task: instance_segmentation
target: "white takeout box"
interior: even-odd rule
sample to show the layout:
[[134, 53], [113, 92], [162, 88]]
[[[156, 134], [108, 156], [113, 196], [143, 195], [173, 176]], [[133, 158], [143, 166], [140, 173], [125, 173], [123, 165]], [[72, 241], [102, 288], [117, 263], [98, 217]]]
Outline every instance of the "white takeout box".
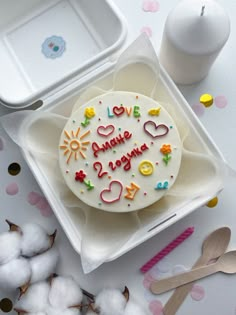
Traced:
[[[125, 20], [113, 3], [108, 0], [99, 1], [99, 7], [96, 7], [94, 0], [52, 0], [48, 1], [36, 0], [32, 1], [24, 0], [0, 0], [0, 27], [1, 31], [0, 50], [0, 67], [3, 74], [0, 78], [0, 100], [3, 105], [16, 109], [23, 108], [33, 104], [34, 107], [40, 106], [39, 111], [47, 111], [69, 117], [73, 106], [79, 95], [87, 86], [95, 85], [103, 89], [110, 89], [112, 85], [112, 77], [117, 57], [126, 46], [128, 34]], [[180, 110], [192, 133], [192, 145], [194, 149], [206, 154], [210, 154], [224, 163], [224, 159], [217, 147], [192, 111], [190, 107], [164, 69], [160, 65], [160, 75], [158, 88], [160, 101], [171, 103], [176, 108]], [[162, 212], [152, 221], [147, 220], [136, 234], [118, 251], [108, 258], [108, 262], [118, 257], [185, 216], [205, 203], [219, 193], [220, 188], [216, 187], [190, 201], [176, 203], [175, 207]], [[37, 181], [52, 207], [55, 214], [76, 251], [80, 254], [81, 232], [75, 214], [68, 211], [64, 205], [57, 198], [54, 190], [53, 179], [48, 179], [38, 160], [23, 149], [23, 154]]]

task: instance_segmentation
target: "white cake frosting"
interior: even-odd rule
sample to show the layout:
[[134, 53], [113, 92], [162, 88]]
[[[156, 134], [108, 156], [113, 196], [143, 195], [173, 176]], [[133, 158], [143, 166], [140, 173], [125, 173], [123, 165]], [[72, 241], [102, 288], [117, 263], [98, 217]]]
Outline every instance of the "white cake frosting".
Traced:
[[164, 108], [154, 100], [143, 95], [130, 92], [111, 92], [92, 99], [74, 112], [68, 120], [61, 135], [59, 146], [59, 162], [62, 174], [70, 190], [81, 200], [86, 204], [98, 209], [113, 212], [125, 212], [143, 209], [157, 201], [169, 190], [174, 183], [180, 167], [182, 151], [182, 145], [177, 128], [172, 118]]

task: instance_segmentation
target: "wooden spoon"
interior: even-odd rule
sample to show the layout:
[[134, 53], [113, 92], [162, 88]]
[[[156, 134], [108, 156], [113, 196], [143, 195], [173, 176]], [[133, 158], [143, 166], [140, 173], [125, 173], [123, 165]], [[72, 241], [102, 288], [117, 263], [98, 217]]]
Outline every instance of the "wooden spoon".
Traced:
[[[231, 236], [231, 232], [230, 228], [226, 227], [222, 227], [212, 232], [204, 241], [202, 247], [202, 254], [201, 256], [194, 265], [193, 268], [195, 268], [206, 265], [210, 260], [216, 259], [222, 255], [226, 250], [228, 246]], [[164, 306], [163, 311], [164, 315], [174, 315], [177, 311], [191, 290], [194, 283], [189, 283], [177, 288]]]
[[169, 290], [190, 282], [197, 280], [215, 273], [220, 271], [225, 273], [230, 274], [236, 273], [236, 251], [231, 251], [224, 254], [219, 258], [217, 262], [209, 265], [190, 270], [190, 271], [168, 278], [153, 282], [151, 285], [151, 291], [156, 294], [164, 293]]

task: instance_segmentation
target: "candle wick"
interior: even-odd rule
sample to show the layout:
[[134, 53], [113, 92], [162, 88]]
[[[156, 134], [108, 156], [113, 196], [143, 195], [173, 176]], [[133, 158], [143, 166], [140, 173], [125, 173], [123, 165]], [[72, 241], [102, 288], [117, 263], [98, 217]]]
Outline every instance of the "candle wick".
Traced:
[[205, 5], [203, 6], [202, 7], [201, 12], [201, 16], [205, 15], [204, 14], [205, 9]]

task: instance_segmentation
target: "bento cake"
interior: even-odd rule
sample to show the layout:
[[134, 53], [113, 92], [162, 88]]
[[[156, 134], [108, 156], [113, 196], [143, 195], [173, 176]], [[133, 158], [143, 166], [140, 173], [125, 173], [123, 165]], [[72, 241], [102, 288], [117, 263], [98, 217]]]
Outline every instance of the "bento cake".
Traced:
[[74, 194], [87, 205], [99, 209], [112, 212], [125, 212], [143, 209], [157, 201], [166, 194], [174, 183], [178, 174], [181, 162], [182, 145], [177, 128], [171, 116], [161, 105], [152, 99], [145, 96], [131, 92], [110, 92], [92, 99], [75, 111], [68, 120], [61, 135], [59, 146], [59, 162], [61, 171], [67, 185]]

